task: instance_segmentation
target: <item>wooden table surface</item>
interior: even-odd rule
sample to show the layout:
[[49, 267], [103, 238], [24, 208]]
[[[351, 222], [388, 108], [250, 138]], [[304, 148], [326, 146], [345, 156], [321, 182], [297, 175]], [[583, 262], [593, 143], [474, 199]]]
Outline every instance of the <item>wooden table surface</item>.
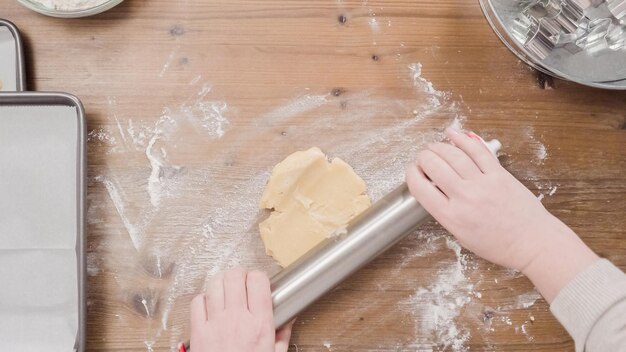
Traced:
[[[71, 92], [81, 98], [87, 110], [88, 144], [88, 350], [117, 351], [170, 350], [188, 336], [188, 303], [211, 273], [236, 265], [262, 268], [271, 274], [280, 269], [265, 254], [255, 226], [265, 215], [255, 209], [270, 167], [293, 151], [317, 145], [352, 164], [377, 198], [402, 179], [402, 167], [426, 140], [438, 139], [442, 128], [456, 119], [471, 129], [504, 142], [502, 164], [542, 199], [546, 207], [570, 226], [596, 251], [626, 270], [626, 131], [626, 93], [593, 89], [547, 77], [528, 68], [503, 46], [484, 20], [477, 1], [450, 0], [398, 1], [292, 1], [128, 0], [106, 13], [86, 19], [66, 20], [40, 16], [11, 1], [4, 3], [1, 16], [16, 23], [25, 38], [29, 89]], [[422, 350], [572, 351], [573, 343], [524, 276], [489, 264], [465, 252], [455, 253], [455, 242], [434, 222], [383, 255], [298, 318], [292, 341], [291, 351], [409, 351]]]

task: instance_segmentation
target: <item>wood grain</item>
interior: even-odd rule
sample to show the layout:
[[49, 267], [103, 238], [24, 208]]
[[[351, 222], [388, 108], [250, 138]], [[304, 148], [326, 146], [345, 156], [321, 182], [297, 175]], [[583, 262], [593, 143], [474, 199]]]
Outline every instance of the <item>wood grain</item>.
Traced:
[[[497, 136], [504, 144], [503, 164], [533, 191], [545, 194], [556, 185], [556, 193], [543, 199], [547, 208], [578, 232], [594, 250], [626, 269], [626, 156], [626, 92], [598, 90], [546, 77], [525, 66], [500, 43], [485, 21], [476, 1], [449, 0], [401, 1], [288, 1], [128, 0], [108, 12], [91, 18], [66, 20], [43, 17], [19, 6], [15, 1], [4, 3], [2, 16], [16, 23], [25, 38], [29, 88], [36, 90], [66, 91], [78, 95], [86, 106], [89, 131], [117, 128], [113, 116], [147, 122], [157, 122], [164, 106], [177, 106], [190, 96], [190, 83], [199, 76], [212, 85], [211, 99], [224, 100], [238, 109], [230, 117], [233, 130], [254, 126], [261, 111], [269, 111], [307, 92], [326, 94], [340, 91], [348, 97], [370, 90], [390, 99], [408, 99], [411, 83], [404, 72], [408, 63], [421, 62], [424, 76], [439, 90], [447, 92], [467, 120], [466, 127], [488, 136]], [[88, 351], [145, 351], [147, 338], [155, 334], [153, 350], [169, 350], [179, 338], [187, 336], [187, 305], [193, 294], [186, 294], [173, 303], [166, 330], [159, 333], [166, 295], [177, 258], [155, 272], [151, 253], [129, 251], [125, 227], [98, 177], [112, 170], [128, 177], [123, 180], [128, 198], [141, 199], [149, 168], [142, 153], [121, 156], [110, 152], [108, 145], [96, 141], [89, 144], [89, 205], [88, 250], [95, 269], [88, 281]], [[441, 238], [440, 249], [402, 265], [404, 259], [426, 244], [413, 236], [372, 263], [299, 318], [293, 336], [292, 351], [324, 351], [327, 340], [332, 351], [375, 351], [449, 350], [453, 347], [437, 344], [437, 338], [416, 330], [410, 315], [398, 310], [398, 304], [412, 295], [417, 287], [436, 278], [443, 264], [455, 261]], [[533, 290], [529, 280], [470, 256], [473, 266], [466, 274], [481, 298], [461, 312], [456, 323], [472, 331], [465, 347], [474, 351], [573, 351], [573, 343], [542, 300], [527, 309], [511, 309], [506, 313], [512, 324], [497, 318], [497, 308], [512, 304], [520, 294]], [[285, 150], [262, 148], [268, 156], [260, 162], [254, 158], [262, 145], [268, 145], [296, 122], [286, 121], [236, 145], [223, 142], [218, 149], [189, 136], [189, 144], [197, 147], [175, 155], [187, 165], [208, 165], [227, 177], [215, 181], [229, 191], [229, 184], [250, 178], [250, 169], [266, 169], [289, 153]], [[182, 247], [203, 221], [170, 215], [192, 212], [201, 197], [181, 198], [150, 230], [155, 239], [179, 238]], [[258, 243], [247, 263], [277, 270]], [[538, 161], [529, 135], [546, 148], [547, 158]], [[388, 124], [387, 117], [367, 121], [371, 130]], [[444, 230], [432, 222], [424, 230], [444, 237]], [[428, 122], [414, 131], [419, 134], [440, 125]], [[197, 263], [209, 263], [215, 259], [197, 252]], [[496, 311], [491, 330], [483, 323]], [[369, 150], [365, 153], [385, 155], [386, 150]], [[371, 18], [377, 20], [379, 29], [372, 29]], [[219, 238], [225, 241], [234, 234], [224, 233]], [[190, 283], [197, 291], [203, 282]], [[207, 270], [196, 263], [193, 270]], [[257, 236], [254, 226], [247, 235]], [[301, 124], [316, 117], [307, 115]], [[189, 190], [203, 195], [201, 188]]]

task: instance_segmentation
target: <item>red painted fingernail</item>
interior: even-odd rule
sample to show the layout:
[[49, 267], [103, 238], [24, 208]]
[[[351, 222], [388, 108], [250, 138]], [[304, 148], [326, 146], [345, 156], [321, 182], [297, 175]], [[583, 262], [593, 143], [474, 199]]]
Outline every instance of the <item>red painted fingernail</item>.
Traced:
[[488, 150], [491, 152], [487, 144], [483, 138], [473, 132], [467, 132], [466, 134], [472, 139], [476, 140]]
[[473, 139], [481, 142], [483, 141], [482, 138], [473, 132], [467, 132], [466, 135]]

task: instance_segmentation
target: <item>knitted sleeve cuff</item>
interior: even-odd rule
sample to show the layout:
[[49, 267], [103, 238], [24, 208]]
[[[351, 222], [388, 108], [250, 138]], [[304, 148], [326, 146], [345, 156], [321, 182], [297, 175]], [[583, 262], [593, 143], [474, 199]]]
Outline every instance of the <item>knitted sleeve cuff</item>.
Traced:
[[582, 352], [585, 348], [585, 344], [590, 332], [600, 317], [609, 309], [619, 301], [626, 299], [626, 275], [618, 268], [606, 259], [599, 259], [579, 274], [559, 292], [550, 307], [551, 311], [572, 337], [575, 343], [577, 352]]

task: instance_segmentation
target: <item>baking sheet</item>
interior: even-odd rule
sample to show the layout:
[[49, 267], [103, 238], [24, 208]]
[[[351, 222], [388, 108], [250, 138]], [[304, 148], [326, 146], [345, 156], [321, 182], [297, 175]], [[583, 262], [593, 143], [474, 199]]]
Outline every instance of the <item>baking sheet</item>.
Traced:
[[78, 176], [80, 123], [76, 106], [0, 106], [0, 162], [2, 166], [0, 176], [0, 282], [0, 340], [6, 350], [35, 351], [70, 351], [74, 349], [79, 333], [79, 256], [77, 250], [80, 224]]
[[18, 82], [16, 44], [15, 38], [11, 30], [0, 22], [0, 91], [14, 91], [18, 90]]

